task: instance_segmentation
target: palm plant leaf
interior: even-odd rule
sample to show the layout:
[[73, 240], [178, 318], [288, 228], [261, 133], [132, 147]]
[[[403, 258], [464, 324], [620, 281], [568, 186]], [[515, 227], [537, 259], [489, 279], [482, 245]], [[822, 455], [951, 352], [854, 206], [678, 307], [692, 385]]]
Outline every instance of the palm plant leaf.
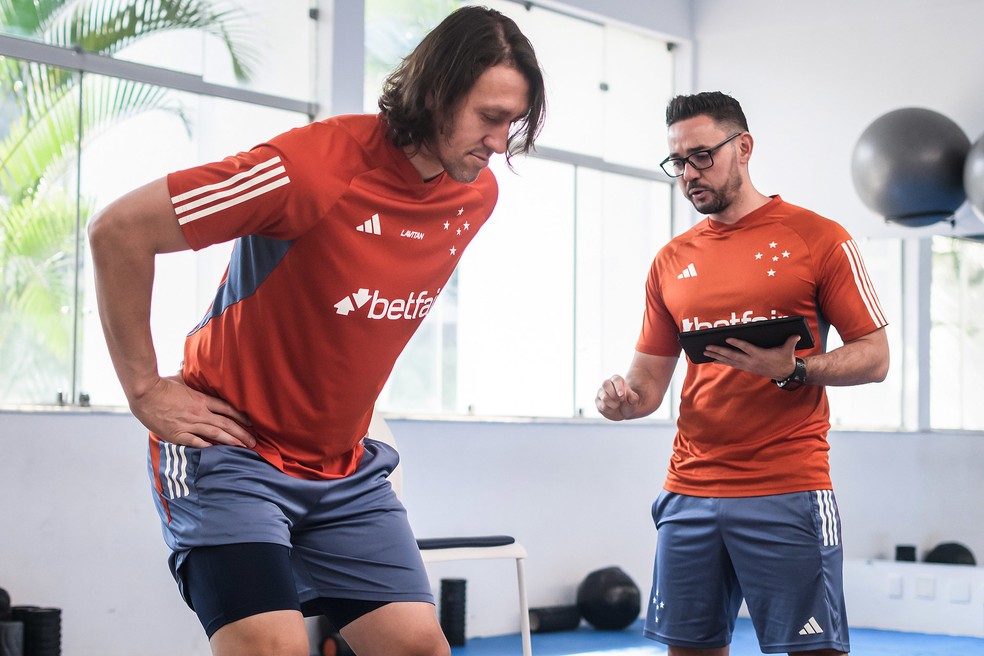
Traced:
[[0, 0], [0, 24], [4, 25], [7, 32], [24, 36], [35, 37], [43, 33], [44, 27], [55, 13], [65, 5], [65, 0]]
[[65, 336], [65, 321], [61, 317], [63, 310], [70, 301], [74, 277], [73, 241], [78, 209], [76, 198], [67, 194], [51, 194], [38, 204], [29, 198], [7, 208], [0, 220], [0, 232], [3, 236], [0, 265], [0, 343], [4, 333], [11, 330], [10, 322], [15, 320], [21, 329], [28, 329], [37, 335], [35, 340], [47, 344], [47, 351], [58, 354], [68, 346]]
[[45, 40], [50, 43], [73, 47], [110, 56], [150, 34], [181, 29], [194, 29], [221, 39], [230, 55], [235, 74], [241, 81], [249, 78], [258, 56], [255, 49], [251, 48], [244, 19], [249, 18], [242, 10], [234, 7], [223, 9], [215, 8], [215, 3], [201, 0], [77, 0], [73, 3], [66, 3], [62, 11], [53, 14], [50, 21], [44, 25]]

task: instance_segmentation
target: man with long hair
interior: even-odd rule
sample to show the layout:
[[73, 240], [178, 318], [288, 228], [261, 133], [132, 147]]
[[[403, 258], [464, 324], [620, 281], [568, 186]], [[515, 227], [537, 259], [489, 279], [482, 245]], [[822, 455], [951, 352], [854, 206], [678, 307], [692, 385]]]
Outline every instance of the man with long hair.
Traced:
[[[650, 415], [663, 401], [680, 354], [679, 335], [683, 332], [789, 316], [804, 316], [815, 344], [804, 350], [793, 333], [775, 348], [761, 348], [744, 339], [728, 338], [726, 344], [710, 345], [688, 365], [681, 392], [678, 428], [663, 490], [652, 507], [658, 538], [645, 635], [670, 645], [669, 656], [727, 656], [740, 604], [745, 599], [763, 652], [831, 656], [849, 652], [848, 628], [842, 586], [842, 548], [839, 516], [829, 471], [827, 433], [830, 423], [825, 386], [857, 385], [884, 380], [889, 366], [886, 321], [856, 244], [842, 225], [754, 188], [748, 170], [754, 142], [738, 100], [717, 91], [674, 97], [665, 110], [670, 154], [660, 165], [704, 218], [658, 251], [646, 282], [646, 311], [629, 372], [604, 380], [595, 399], [600, 414], [614, 421]], [[827, 352], [825, 348], [828, 327], [835, 326], [844, 344]]]
[[[488, 165], [492, 155], [529, 152], [545, 116], [544, 82], [533, 48], [512, 20], [489, 8], [467, 7], [453, 13], [423, 39], [386, 82], [378, 115], [339, 116], [286, 132], [235, 156], [168, 175], [131, 192], [102, 210], [88, 227], [99, 307], [111, 357], [133, 413], [150, 431], [149, 467], [172, 572], [185, 601], [197, 612], [215, 655], [308, 655], [304, 615], [324, 614], [357, 653], [393, 656], [450, 654], [436, 616], [430, 586], [404, 510], [385, 478], [399, 460], [392, 448], [366, 437], [373, 406], [396, 360], [446, 284], [466, 246], [493, 212], [498, 188]], [[182, 369], [178, 376], [160, 376], [149, 324], [155, 256], [230, 241], [236, 242], [226, 274], [207, 313], [186, 339]]]

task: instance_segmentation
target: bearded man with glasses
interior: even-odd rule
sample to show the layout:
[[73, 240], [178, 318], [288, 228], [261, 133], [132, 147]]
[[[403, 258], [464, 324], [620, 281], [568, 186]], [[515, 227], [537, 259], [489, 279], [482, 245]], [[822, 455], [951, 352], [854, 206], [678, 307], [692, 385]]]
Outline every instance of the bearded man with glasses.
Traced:
[[[855, 242], [842, 226], [805, 209], [759, 192], [749, 179], [748, 164], [755, 145], [739, 102], [724, 93], [707, 92], [673, 98], [666, 109], [670, 155], [660, 163], [666, 174], [678, 179], [681, 192], [705, 218], [659, 250], [647, 278], [645, 318], [628, 373], [604, 380], [595, 399], [598, 411], [609, 420], [622, 420], [648, 416], [662, 404], [681, 350], [678, 338], [682, 332], [789, 316], [804, 316], [816, 345], [797, 351], [798, 336], [790, 336], [782, 345], [766, 349], [735, 337], [703, 351], [711, 363], [689, 363], [681, 393], [678, 428], [664, 488], [652, 508], [658, 539], [645, 635], [669, 645], [669, 656], [726, 656], [740, 605], [745, 600], [763, 652], [832, 656], [850, 651], [843, 591], [840, 522], [829, 473], [828, 450], [829, 408], [824, 388], [883, 381], [889, 369], [886, 321]], [[834, 325], [844, 345], [825, 353], [827, 329]]]

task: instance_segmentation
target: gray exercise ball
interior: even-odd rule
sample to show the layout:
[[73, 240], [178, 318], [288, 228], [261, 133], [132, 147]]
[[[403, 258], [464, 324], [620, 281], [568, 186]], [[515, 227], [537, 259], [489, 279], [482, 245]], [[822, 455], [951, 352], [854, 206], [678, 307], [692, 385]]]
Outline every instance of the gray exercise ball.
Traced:
[[966, 158], [963, 173], [963, 181], [968, 201], [980, 219], [984, 222], [984, 134], [972, 146]]
[[965, 160], [970, 148], [970, 141], [962, 129], [948, 117], [929, 109], [912, 107], [894, 110], [879, 117], [864, 130], [854, 148], [852, 159], [852, 178], [857, 193], [866, 205], [887, 220], [908, 226], [921, 226], [949, 219], [966, 199], [963, 181]]

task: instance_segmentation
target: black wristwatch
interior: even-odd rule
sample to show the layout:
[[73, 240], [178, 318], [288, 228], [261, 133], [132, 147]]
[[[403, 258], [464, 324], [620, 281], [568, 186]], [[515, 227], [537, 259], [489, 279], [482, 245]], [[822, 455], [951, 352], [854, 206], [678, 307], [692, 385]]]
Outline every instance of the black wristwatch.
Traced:
[[781, 389], [789, 391], [796, 390], [807, 382], [807, 374], [805, 361], [802, 358], [796, 357], [794, 371], [787, 378], [780, 380], [773, 379], [773, 382]]

